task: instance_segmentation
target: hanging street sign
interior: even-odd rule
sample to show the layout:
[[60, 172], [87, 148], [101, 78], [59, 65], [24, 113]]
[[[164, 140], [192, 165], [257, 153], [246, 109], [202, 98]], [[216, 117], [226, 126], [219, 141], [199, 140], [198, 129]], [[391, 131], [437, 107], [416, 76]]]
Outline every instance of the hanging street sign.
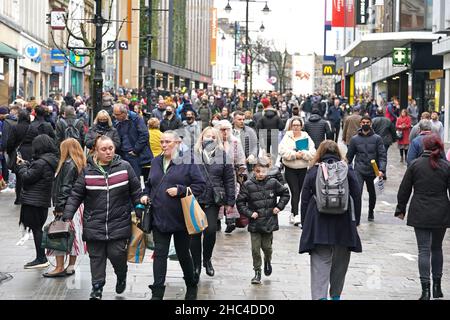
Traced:
[[393, 60], [393, 66], [407, 66], [411, 64], [411, 49], [407, 48], [394, 48], [393, 51], [392, 62]]
[[50, 25], [53, 30], [64, 30], [66, 26], [65, 17], [65, 15], [66, 13], [64, 9], [54, 9], [50, 14]]

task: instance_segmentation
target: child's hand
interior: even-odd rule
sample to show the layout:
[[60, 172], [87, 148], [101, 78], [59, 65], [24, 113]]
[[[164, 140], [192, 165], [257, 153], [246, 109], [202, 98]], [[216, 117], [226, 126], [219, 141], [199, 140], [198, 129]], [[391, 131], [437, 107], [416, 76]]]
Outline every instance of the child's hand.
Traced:
[[256, 219], [257, 219], [259, 215], [257, 214], [259, 213], [254, 212], [251, 217], [251, 218]]
[[273, 209], [273, 212], [276, 216], [280, 211], [280, 209], [276, 207]]

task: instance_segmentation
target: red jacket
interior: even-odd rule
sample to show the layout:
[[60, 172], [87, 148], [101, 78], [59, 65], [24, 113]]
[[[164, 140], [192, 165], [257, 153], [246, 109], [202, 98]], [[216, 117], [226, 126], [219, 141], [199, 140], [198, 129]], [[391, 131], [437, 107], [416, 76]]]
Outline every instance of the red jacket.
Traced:
[[[409, 142], [409, 137], [411, 129], [411, 119], [408, 115], [406, 116], [401, 116], [397, 119], [396, 126], [396, 130], [398, 131], [402, 131], [403, 135], [402, 139], [398, 140], [398, 144], [405, 145], [409, 145], [410, 141]], [[402, 125], [404, 124], [406, 125], [403, 129]]]

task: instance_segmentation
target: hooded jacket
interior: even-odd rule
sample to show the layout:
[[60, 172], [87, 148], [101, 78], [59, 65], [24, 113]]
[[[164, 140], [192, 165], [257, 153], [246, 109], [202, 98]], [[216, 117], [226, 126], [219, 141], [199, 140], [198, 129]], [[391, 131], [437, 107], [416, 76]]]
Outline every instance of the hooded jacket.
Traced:
[[321, 142], [327, 139], [332, 139], [332, 132], [329, 125], [328, 125], [327, 121], [323, 120], [319, 114], [312, 114], [309, 119], [305, 124], [305, 128], [304, 129], [308, 134], [314, 142], [315, 148], [317, 149]]
[[58, 162], [56, 155], [51, 153], [46, 153], [35, 158], [31, 163], [19, 165], [17, 169], [17, 174], [21, 177], [23, 186], [21, 196], [21, 203], [27, 205], [38, 207], [43, 207], [47, 208], [51, 207], [51, 198], [53, 181]]
[[[240, 190], [237, 200], [237, 206], [239, 213], [245, 215], [250, 221], [248, 227], [248, 231], [254, 233], [270, 233], [279, 230], [278, 215], [273, 213], [273, 209], [276, 207], [282, 212], [290, 199], [289, 190], [275, 179], [267, 177], [263, 181], [258, 181], [254, 176], [244, 183]], [[258, 218], [254, 219], [251, 217], [254, 212], [258, 212]], [[279, 201], [277, 201], [277, 197], [281, 197]]]
[[89, 130], [85, 138], [85, 144], [88, 149], [92, 149], [94, 144], [97, 137], [105, 135], [112, 139], [113, 142], [115, 146], [116, 150], [120, 150], [121, 142], [121, 140], [117, 130], [113, 127], [103, 127], [98, 124], [94, 124]]
[[130, 164], [116, 155], [112, 161], [106, 173], [103, 173], [91, 156], [88, 160], [88, 164], [79, 177], [76, 182], [67, 201], [64, 211], [63, 220], [72, 220], [81, 203], [84, 203], [83, 226], [83, 241], [103, 241], [129, 239], [131, 235], [131, 223], [130, 202], [134, 205], [139, 204], [142, 193], [140, 183], [133, 170]]
[[[395, 125], [387, 118], [382, 115], [378, 115], [373, 119], [372, 126], [373, 129], [376, 134], [382, 137], [384, 145], [390, 145], [395, 141], [397, 136], [396, 134]], [[409, 133], [408, 136], [409, 138]]]
[[375, 134], [372, 128], [371, 128], [368, 134], [364, 135], [361, 128], [358, 131], [358, 135], [355, 135], [350, 141], [348, 148], [347, 155], [348, 163], [351, 164], [355, 159], [354, 169], [363, 176], [371, 176], [375, 177], [375, 173], [371, 164], [371, 160], [375, 160], [380, 171], [385, 172], [386, 168], [387, 158], [386, 149], [385, 151], [383, 140], [379, 135]]
[[257, 123], [257, 129], [275, 130], [279, 130], [280, 131], [284, 129], [284, 125], [283, 122], [278, 115], [278, 111], [272, 108], [268, 108], [262, 112], [262, 117]]

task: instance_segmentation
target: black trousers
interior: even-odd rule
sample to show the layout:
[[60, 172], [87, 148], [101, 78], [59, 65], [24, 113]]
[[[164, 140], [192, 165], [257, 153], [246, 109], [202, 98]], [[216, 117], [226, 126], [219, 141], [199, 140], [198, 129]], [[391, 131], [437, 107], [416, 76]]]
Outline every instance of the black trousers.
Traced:
[[295, 216], [299, 214], [299, 207], [300, 197], [305, 177], [307, 172], [307, 168], [301, 169], [292, 169], [285, 166], [285, 180], [287, 181], [291, 194], [291, 210], [294, 215]]
[[341, 127], [341, 123], [339, 122], [334, 122], [336, 123], [332, 123], [332, 127], [334, 138], [334, 140], [337, 144], [338, 140], [338, 139]]
[[376, 203], [376, 194], [375, 187], [373, 181], [375, 178], [375, 176], [364, 176], [357, 172], [357, 176], [360, 186], [361, 196], [363, 191], [364, 183], [366, 183], [367, 192], [369, 193], [369, 213], [373, 213]]
[[107, 259], [109, 259], [114, 269], [115, 273], [120, 280], [126, 278], [128, 268], [127, 263], [127, 255], [128, 239], [121, 240], [99, 241], [86, 241], [87, 249], [89, 254], [91, 271], [92, 285], [104, 285], [106, 281], [106, 271]]
[[[158, 287], [164, 286], [167, 272], [167, 263], [170, 241], [173, 234], [175, 248], [178, 260], [183, 271], [184, 277], [186, 283], [195, 283], [194, 278], [194, 271], [193, 262], [190, 251], [190, 246], [191, 238], [187, 231], [172, 233], [162, 233], [155, 228], [152, 230], [155, 247], [154, 253], [153, 272], [154, 281], [153, 286]], [[217, 224], [217, 218], [215, 222]]]
[[[213, 251], [216, 241], [217, 223], [219, 211], [219, 207], [215, 205], [206, 207], [201, 206], [207, 216], [208, 222], [208, 226], [202, 233], [198, 234], [192, 236], [190, 248], [191, 253], [193, 259], [194, 267], [198, 267], [201, 266], [201, 262], [202, 248], [203, 247], [203, 257], [203, 261], [209, 261], [212, 257]], [[202, 234], [203, 236], [203, 245], [202, 247]]]

